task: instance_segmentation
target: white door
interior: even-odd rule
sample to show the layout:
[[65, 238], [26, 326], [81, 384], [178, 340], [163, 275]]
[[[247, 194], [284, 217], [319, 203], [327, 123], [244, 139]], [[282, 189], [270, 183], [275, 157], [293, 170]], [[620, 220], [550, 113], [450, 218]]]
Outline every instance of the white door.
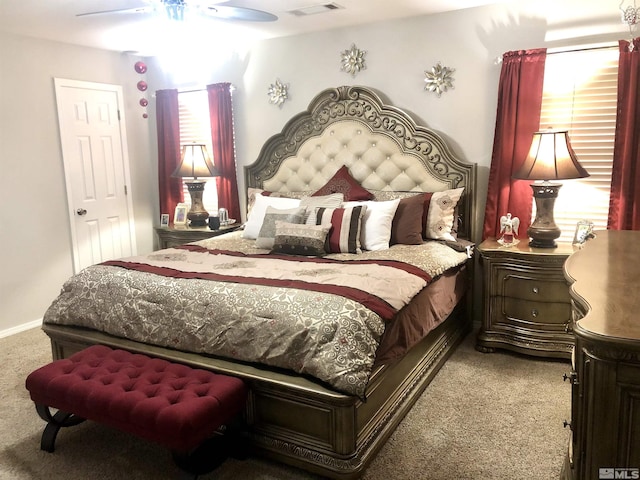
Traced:
[[55, 78], [56, 97], [74, 256], [74, 269], [76, 273], [85, 267], [107, 260], [136, 254], [135, 235], [129, 177], [128, 159], [123, 112], [122, 90], [120, 86]]

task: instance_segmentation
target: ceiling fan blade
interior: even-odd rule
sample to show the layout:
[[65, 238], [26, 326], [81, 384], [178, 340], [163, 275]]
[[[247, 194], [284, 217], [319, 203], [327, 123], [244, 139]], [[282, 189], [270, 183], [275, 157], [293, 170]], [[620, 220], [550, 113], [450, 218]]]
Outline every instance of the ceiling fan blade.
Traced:
[[237, 20], [255, 22], [267, 22], [276, 21], [278, 17], [270, 13], [263, 11], [249, 8], [229, 6], [216, 5], [214, 6], [206, 6], [202, 11], [206, 14], [218, 18], [232, 20]]
[[77, 14], [78, 17], [87, 16], [107, 14], [127, 13], [151, 13], [155, 8], [148, 6], [146, 7], [141, 7], [122, 9], [109, 10], [92, 12]]

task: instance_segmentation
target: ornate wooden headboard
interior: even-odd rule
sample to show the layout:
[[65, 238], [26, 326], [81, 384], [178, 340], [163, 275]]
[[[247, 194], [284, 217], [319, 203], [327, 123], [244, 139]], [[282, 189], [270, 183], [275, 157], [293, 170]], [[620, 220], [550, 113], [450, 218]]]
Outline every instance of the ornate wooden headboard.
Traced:
[[429, 192], [465, 187], [465, 192], [459, 204], [458, 236], [472, 239], [475, 199], [476, 165], [464, 162], [455, 157], [441, 136], [434, 131], [419, 125], [406, 113], [395, 107], [385, 104], [377, 94], [369, 88], [358, 86], [343, 86], [324, 90], [313, 99], [306, 110], [291, 118], [280, 132], [266, 141], [256, 161], [245, 167], [245, 186], [280, 192], [316, 191], [344, 164], [348, 167], [352, 175], [364, 187], [373, 191], [379, 190]]

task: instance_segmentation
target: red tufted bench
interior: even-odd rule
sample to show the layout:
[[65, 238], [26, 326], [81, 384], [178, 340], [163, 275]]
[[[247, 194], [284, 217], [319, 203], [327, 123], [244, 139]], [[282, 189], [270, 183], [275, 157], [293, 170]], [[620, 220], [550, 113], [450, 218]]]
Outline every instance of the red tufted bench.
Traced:
[[[213, 464], [206, 467], [189, 463], [189, 456], [221, 427], [238, 415], [246, 402], [248, 389], [242, 380], [187, 366], [96, 344], [66, 359], [54, 361], [32, 372], [26, 379], [26, 386], [39, 414], [48, 424], [42, 435], [41, 448], [53, 453], [56, 436], [61, 427], [76, 425], [87, 419], [95, 421], [161, 444], [173, 451], [175, 460], [181, 468], [195, 475], [213, 469]], [[50, 411], [51, 406], [59, 411], [54, 416]]]

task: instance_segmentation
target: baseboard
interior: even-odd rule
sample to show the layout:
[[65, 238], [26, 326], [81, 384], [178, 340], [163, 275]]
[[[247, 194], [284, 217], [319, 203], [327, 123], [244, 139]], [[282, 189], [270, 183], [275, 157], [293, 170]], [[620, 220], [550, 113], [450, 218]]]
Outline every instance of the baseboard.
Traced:
[[38, 319], [33, 321], [3, 330], [0, 330], [0, 338], [4, 338], [27, 330], [38, 327], [42, 325], [42, 319]]

